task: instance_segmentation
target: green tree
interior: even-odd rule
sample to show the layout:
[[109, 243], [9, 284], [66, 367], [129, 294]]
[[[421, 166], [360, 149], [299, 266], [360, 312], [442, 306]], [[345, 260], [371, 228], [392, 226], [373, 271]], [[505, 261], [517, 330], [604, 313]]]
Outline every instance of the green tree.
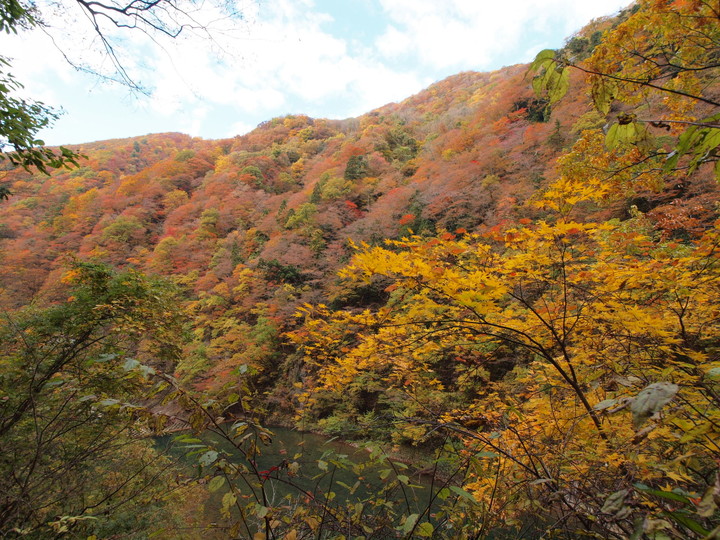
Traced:
[[367, 176], [369, 166], [365, 155], [353, 155], [348, 160], [344, 174], [344, 180], [358, 180], [366, 176]]
[[296, 229], [308, 224], [313, 220], [318, 211], [317, 206], [312, 203], [304, 203], [298, 207], [296, 211], [290, 215], [286, 221], [285, 226], [286, 229]]
[[27, 534], [38, 538], [72, 530], [109, 537], [114, 534], [129, 538], [134, 530], [149, 528], [153, 514], [166, 511], [162, 500], [169, 495], [175, 476], [173, 463], [155, 450], [145, 434], [151, 433], [156, 421], [143, 405], [153, 389], [150, 378], [156, 369], [139, 363], [146, 357], [157, 367], [172, 367], [179, 352], [180, 321], [171, 287], [133, 271], [117, 273], [102, 265], [77, 263], [65, 277], [72, 284], [67, 301], [43, 308], [31, 306], [13, 314], [6, 313], [0, 331], [3, 346], [0, 360], [0, 535]]

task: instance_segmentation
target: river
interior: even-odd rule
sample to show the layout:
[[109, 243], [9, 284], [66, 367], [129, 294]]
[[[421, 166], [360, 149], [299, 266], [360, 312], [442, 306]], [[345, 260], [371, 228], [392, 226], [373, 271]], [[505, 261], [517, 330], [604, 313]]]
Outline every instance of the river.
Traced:
[[[332, 499], [334, 504], [341, 505], [358, 503], [379, 495], [385, 487], [392, 484], [394, 488], [382, 496], [401, 504], [404, 514], [423, 513], [438, 488], [433, 488], [431, 479], [425, 476], [413, 475], [407, 465], [395, 459], [390, 459], [380, 450], [374, 456], [368, 449], [317, 434], [301, 432], [283, 427], [270, 428], [272, 435], [268, 444], [258, 444], [258, 452], [253, 454], [252, 465], [244, 454], [223, 437], [208, 431], [200, 437], [204, 443], [237, 464], [248, 466], [251, 471], [247, 476], [251, 482], [237, 482], [238, 488], [250, 495], [253, 482], [256, 495], [258, 485], [262, 485], [266, 506], [277, 506], [289, 495], [294, 498], [312, 496]], [[188, 467], [196, 467], [200, 454], [190, 455], [195, 449], [187, 442], [177, 441], [175, 436], [168, 435], [159, 439], [157, 443], [173, 455], [181, 457]], [[209, 511], [215, 511], [220, 503], [218, 496], [213, 496]]]

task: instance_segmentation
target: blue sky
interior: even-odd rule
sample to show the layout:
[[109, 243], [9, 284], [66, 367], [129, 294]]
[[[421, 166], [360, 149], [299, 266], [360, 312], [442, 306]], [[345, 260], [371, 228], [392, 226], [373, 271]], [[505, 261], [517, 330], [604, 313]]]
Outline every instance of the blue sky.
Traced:
[[[627, 0], [316, 0], [234, 0], [244, 17], [242, 21], [223, 21], [215, 29], [213, 42], [190, 34], [179, 39], [151, 42], [140, 33], [118, 33], [127, 70], [150, 89], [150, 96], [139, 95], [70, 68], [52, 42], [51, 36], [67, 56], [86, 61], [101, 71], [108, 65], [73, 0], [61, 0], [65, 7], [46, 34], [36, 29], [16, 36], [0, 36], [0, 50], [13, 59], [13, 73], [24, 84], [26, 95], [65, 110], [59, 121], [39, 135], [48, 144], [69, 144], [171, 131], [177, 131], [209, 139], [229, 137], [249, 131], [264, 120], [291, 113], [303, 113], [314, 117], [341, 118], [356, 116], [390, 102], [399, 101], [452, 74], [467, 70], [486, 71], [531, 60], [537, 50], [561, 47], [565, 39], [595, 17], [612, 14], [628, 4]], [[208, 4], [203, 4], [207, 20], [218, 19]]]

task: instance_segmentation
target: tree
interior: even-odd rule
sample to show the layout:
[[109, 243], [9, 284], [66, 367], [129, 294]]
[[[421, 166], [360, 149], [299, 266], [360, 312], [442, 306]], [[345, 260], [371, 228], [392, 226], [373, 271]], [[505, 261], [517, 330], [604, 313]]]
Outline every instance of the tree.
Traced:
[[355, 181], [367, 176], [368, 170], [368, 164], [367, 157], [363, 155], [353, 155], [348, 160], [344, 174], [344, 179]]
[[[563, 97], [569, 88], [569, 70], [578, 70], [586, 75], [590, 84], [594, 106], [603, 116], [616, 111], [616, 120], [607, 132], [606, 141], [610, 150], [620, 145], [645, 146], [651, 156], [667, 173], [679, 168], [692, 172], [704, 163], [715, 163], [716, 176], [720, 179], [720, 162], [718, 149], [720, 145], [720, 102], [712, 90], [720, 80], [720, 64], [717, 59], [720, 48], [720, 13], [714, 3], [701, 0], [642, 0], [620, 14], [614, 25], [606, 31], [601, 41], [586, 60], [578, 61], [572, 56], [572, 46], [562, 51], [546, 50], [539, 52], [530, 68], [537, 73], [532, 83], [537, 93], [547, 95], [550, 107]], [[653, 143], [651, 129], [664, 130], [677, 137], [671, 150]], [[632, 112], [628, 107], [640, 107], [642, 112]]]
[[[212, 39], [212, 28], [200, 18], [202, 4], [193, 0], [183, 0], [179, 1], [163, 0], [101, 1], [75, 0], [86, 15], [107, 56], [111, 60], [115, 73], [106, 77], [139, 91], [143, 91], [143, 86], [127, 72], [124, 65], [117, 53], [120, 42], [112, 36], [109, 30], [113, 28], [122, 29], [137, 30], [151, 36], [176, 38], [184, 33], [193, 32], [201, 34], [207, 38]], [[243, 15], [235, 9], [234, 3], [222, 3], [218, 2], [206, 7], [217, 8], [223, 18], [239, 18]], [[68, 59], [74, 67], [96, 74], [98, 68], [80, 64], [69, 58]]]
[[104, 537], [120, 534], [124, 536], [147, 527], [154, 513], [165, 512], [164, 499], [173, 495], [174, 462], [159, 454], [143, 433], [152, 433], [157, 418], [144, 409], [153, 386], [149, 377], [156, 370], [139, 362], [148, 358], [158, 369], [171, 366], [177, 358], [182, 331], [171, 287], [132, 271], [117, 273], [102, 265], [77, 262], [66, 275], [65, 281], [72, 284], [67, 301], [43, 308], [31, 306], [14, 313], [5, 313], [0, 331], [3, 347], [0, 363], [0, 526], [2, 534], [28, 534], [45, 537], [73, 529]]

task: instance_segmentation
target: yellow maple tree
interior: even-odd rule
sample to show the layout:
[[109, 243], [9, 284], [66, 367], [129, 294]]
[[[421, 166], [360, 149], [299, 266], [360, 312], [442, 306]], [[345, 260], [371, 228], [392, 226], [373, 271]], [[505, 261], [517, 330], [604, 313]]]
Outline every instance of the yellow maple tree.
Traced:
[[[438, 430], [450, 430], [483, 456], [465, 480], [465, 488], [475, 496], [484, 513], [509, 524], [541, 508], [546, 520], [622, 537], [669, 511], [662, 494], [679, 492], [685, 499], [702, 498], [713, 486], [720, 432], [718, 334], [720, 259], [720, 225], [693, 243], [679, 244], [658, 240], [642, 214], [624, 222], [579, 223], [560, 215], [556, 218], [459, 238], [447, 233], [436, 238], [411, 237], [379, 247], [361, 246], [340, 277], [361, 287], [376, 282], [387, 283], [388, 301], [376, 309], [334, 311], [322, 305], [304, 307], [305, 327], [295, 335], [316, 373], [303, 400], [307, 408], [331, 391], [343, 396], [370, 371], [392, 392], [400, 392], [407, 405], [394, 410], [408, 437], [420, 437]], [[713, 509], [689, 518], [697, 530], [708, 530]], [[513, 365], [500, 374], [494, 366], [506, 356]], [[557, 185], [547, 196], [555, 202], [566, 191]], [[564, 208], [579, 196], [572, 190], [560, 206]], [[669, 529], [680, 526], [666, 520]]]

